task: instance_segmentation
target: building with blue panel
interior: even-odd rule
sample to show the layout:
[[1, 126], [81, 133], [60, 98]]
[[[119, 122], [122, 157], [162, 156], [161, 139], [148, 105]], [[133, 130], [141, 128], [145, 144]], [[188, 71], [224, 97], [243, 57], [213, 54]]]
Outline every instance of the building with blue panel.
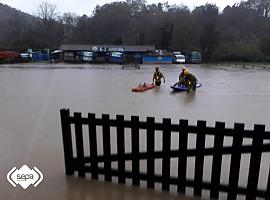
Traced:
[[143, 56], [143, 63], [148, 64], [146, 63], [164, 64], [162, 63], [167, 64], [171, 64], [173, 60], [173, 56], [156, 56], [147, 55]]
[[151, 45], [63, 45], [58, 48], [63, 51], [63, 58], [64, 62], [80, 62], [79, 58], [80, 59], [83, 59], [82, 55], [81, 57], [82, 52], [92, 52], [94, 56], [93, 59], [93, 63], [116, 63], [120, 64], [125, 63], [143, 63], [143, 56], [145, 53], [155, 51], [155, 46]]

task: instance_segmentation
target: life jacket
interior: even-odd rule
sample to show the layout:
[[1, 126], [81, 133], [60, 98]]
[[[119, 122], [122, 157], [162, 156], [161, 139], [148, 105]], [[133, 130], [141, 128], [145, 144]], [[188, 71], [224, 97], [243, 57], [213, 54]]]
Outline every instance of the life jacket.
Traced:
[[182, 71], [179, 75], [179, 81], [183, 81], [185, 78], [184, 73]]
[[184, 80], [185, 84], [184, 82], [185, 85], [191, 84], [193, 88], [195, 86], [197, 82], [197, 78], [192, 74], [190, 74], [186, 76]]
[[154, 75], [154, 79], [160, 81], [163, 76], [163, 74], [159, 71], [157, 72], [155, 72]]
[[197, 82], [197, 78], [192, 74], [189, 74], [187, 77], [187, 79], [188, 81]]

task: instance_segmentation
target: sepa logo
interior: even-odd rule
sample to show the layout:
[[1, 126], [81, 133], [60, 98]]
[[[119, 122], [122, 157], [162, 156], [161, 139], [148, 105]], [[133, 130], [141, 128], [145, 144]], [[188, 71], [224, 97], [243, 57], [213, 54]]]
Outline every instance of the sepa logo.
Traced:
[[19, 170], [15, 167], [9, 171], [9, 172], [7, 175], [7, 179], [15, 188], [19, 183], [23, 189], [27, 189], [29, 185], [33, 184], [35, 188], [43, 179], [43, 174], [35, 167], [32, 169], [30, 169], [27, 165], [23, 165]]

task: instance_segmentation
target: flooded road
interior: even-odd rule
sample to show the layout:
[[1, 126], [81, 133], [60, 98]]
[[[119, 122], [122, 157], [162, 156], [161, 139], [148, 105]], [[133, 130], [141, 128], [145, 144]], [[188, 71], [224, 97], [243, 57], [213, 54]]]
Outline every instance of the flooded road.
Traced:
[[[98, 191], [104, 191], [112, 195], [112, 199], [124, 198], [129, 199], [177, 199], [177, 196], [160, 194], [149, 191], [135, 192], [129, 187], [118, 187], [106, 184], [92, 182], [65, 176], [59, 110], [63, 108], [68, 108], [73, 112], [82, 112], [84, 117], [89, 112], [93, 112], [100, 116], [104, 113], [110, 113], [113, 117], [117, 114], [123, 114], [128, 118], [132, 115], [139, 115], [142, 120], [149, 116], [155, 116], [157, 121], [161, 121], [163, 117], [170, 117], [174, 123], [180, 119], [189, 119], [191, 124], [195, 124], [197, 120], [207, 120], [207, 125], [213, 125], [217, 121], [225, 121], [227, 127], [233, 127], [234, 122], [244, 122], [247, 128], [252, 129], [254, 124], [266, 124], [268, 131], [270, 126], [270, 70], [219, 67], [202, 65], [189, 65], [190, 71], [197, 76], [202, 85], [195, 94], [173, 93], [169, 86], [176, 82], [181, 69], [181, 65], [161, 65], [161, 71], [165, 74], [166, 82], [160, 89], [155, 89], [142, 93], [132, 93], [131, 88], [136, 86], [142, 81], [151, 82], [154, 69], [154, 66], [148, 65], [141, 66], [141, 70], [122, 70], [120, 65], [59, 65], [50, 66], [22, 65], [25, 68], [4, 66], [0, 70], [0, 199], [105, 199], [107, 196]], [[35, 166], [43, 172], [44, 180], [37, 188], [30, 186], [26, 191], [19, 187], [14, 188], [6, 181], [6, 174], [15, 166], [19, 168], [26, 163], [31, 169]], [[262, 165], [265, 174], [261, 174], [263, 186], [268, 173], [269, 167], [269, 155], [266, 155]]]

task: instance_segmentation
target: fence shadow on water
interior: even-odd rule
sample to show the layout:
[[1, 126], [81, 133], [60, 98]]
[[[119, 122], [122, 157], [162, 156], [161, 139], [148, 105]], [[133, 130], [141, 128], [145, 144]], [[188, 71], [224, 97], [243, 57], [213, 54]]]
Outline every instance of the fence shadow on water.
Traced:
[[[192, 188], [194, 196], [201, 196], [206, 191], [210, 193], [210, 198], [217, 199], [224, 193], [226, 199], [232, 200], [242, 196], [249, 200], [259, 197], [270, 200], [270, 133], [265, 130], [265, 125], [254, 125], [254, 130], [246, 130], [243, 124], [235, 123], [234, 128], [226, 128], [224, 122], [216, 122], [215, 127], [208, 127], [205, 121], [197, 121], [197, 125], [189, 125], [187, 120], [180, 120], [178, 124], [172, 124], [170, 119], [163, 119], [162, 123], [158, 122], [152, 117], [147, 117], [146, 121], [140, 121], [139, 116], [132, 116], [130, 120], [126, 120], [123, 115], [117, 115], [115, 119], [111, 119], [109, 115], [103, 114], [101, 118], [97, 118], [95, 114], [89, 113], [87, 117], [82, 117], [81, 113], [75, 112], [72, 117], [68, 109], [60, 109], [66, 174], [71, 175], [78, 171], [78, 177], [85, 177], [88, 173], [94, 179], [99, 179], [100, 175], [104, 176], [105, 181], [111, 182], [115, 177], [121, 185], [132, 179], [132, 185], [140, 186], [143, 180], [148, 188], [155, 188], [156, 184], [161, 184], [161, 189], [169, 192], [173, 186], [180, 193], [186, 193], [187, 188]], [[222, 170], [225, 164], [224, 158], [229, 156], [228, 175], [227, 181], [222, 181]], [[187, 173], [190, 169], [189, 158], [194, 160], [192, 168], [194, 172], [191, 177]], [[156, 160], [162, 161], [159, 167], [160, 173], [156, 173]], [[213, 138], [213, 145], [205, 145], [209, 137]], [[142, 171], [141, 161], [145, 161], [146, 167]], [[209, 180], [205, 178], [207, 169], [210, 173]], [[145, 141], [141, 137], [141, 131], [145, 132]], [[160, 144], [156, 145], [158, 134], [160, 135]], [[212, 158], [211, 167], [207, 161], [208, 157]], [[190, 145], [191, 134], [194, 145]], [[241, 161], [248, 156], [248, 162]], [[172, 167], [172, 159], [177, 167]], [[127, 170], [127, 162], [132, 164]], [[246, 169], [245, 173], [241, 172], [242, 167]], [[240, 180], [247, 180], [243, 185]], [[145, 146], [142, 151], [141, 142]], [[250, 144], [244, 140], [251, 140]], [[224, 141], [229, 138], [231, 142]], [[264, 159], [266, 154], [268, 159]]]

